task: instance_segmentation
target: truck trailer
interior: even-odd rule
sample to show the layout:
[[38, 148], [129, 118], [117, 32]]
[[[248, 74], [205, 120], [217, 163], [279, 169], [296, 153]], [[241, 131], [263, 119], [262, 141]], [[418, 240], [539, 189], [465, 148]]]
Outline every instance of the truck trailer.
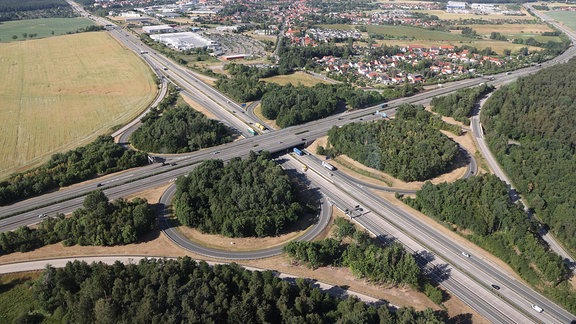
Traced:
[[304, 154], [304, 152], [303, 152], [297, 148], [295, 148], [297, 147], [293, 148], [293, 152], [300, 156], [303, 156]]

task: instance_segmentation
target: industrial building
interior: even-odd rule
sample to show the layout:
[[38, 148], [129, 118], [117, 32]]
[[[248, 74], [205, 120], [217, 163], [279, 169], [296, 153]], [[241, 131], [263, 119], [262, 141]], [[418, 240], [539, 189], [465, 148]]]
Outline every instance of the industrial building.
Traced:
[[170, 33], [175, 31], [175, 30], [172, 26], [168, 25], [156, 25], [152, 26], [146, 26], [142, 28], [145, 33], [151, 34]]
[[160, 42], [172, 48], [179, 50], [187, 50], [197, 48], [207, 48], [215, 51], [220, 48], [220, 44], [209, 39], [196, 33], [192, 32], [181, 32], [179, 33], [171, 33], [151, 35], [150, 37], [155, 40]]

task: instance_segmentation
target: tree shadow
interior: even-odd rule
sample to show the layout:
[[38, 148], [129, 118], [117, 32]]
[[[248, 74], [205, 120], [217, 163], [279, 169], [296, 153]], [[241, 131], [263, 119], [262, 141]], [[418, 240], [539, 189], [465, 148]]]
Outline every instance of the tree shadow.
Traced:
[[17, 278], [13, 279], [9, 282], [2, 284], [0, 284], [0, 294], [7, 292], [14, 288], [18, 285], [23, 284], [33, 279], [30, 277], [19, 277], [21, 278]]

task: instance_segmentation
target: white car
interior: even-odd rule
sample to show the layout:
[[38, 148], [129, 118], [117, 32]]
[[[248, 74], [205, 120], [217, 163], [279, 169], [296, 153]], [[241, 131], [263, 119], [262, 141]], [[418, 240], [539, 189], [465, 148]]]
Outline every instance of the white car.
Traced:
[[471, 255], [465, 252], [462, 252], [462, 255], [467, 258], [471, 257], [469, 256]]
[[41, 219], [47, 217], [48, 215], [44, 213], [43, 214], [39, 214], [38, 217], [39, 218]]
[[543, 309], [537, 305], [536, 304], [532, 304], [532, 309], [533, 309], [539, 313], [542, 313], [543, 311]]

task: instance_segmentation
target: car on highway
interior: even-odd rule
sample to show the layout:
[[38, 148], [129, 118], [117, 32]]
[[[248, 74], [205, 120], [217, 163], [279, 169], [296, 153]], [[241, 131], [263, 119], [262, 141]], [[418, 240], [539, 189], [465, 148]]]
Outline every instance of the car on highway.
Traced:
[[43, 213], [41, 214], [40, 215], [39, 213], [38, 218], [44, 218], [48, 216], [47, 214]]
[[220, 153], [220, 151], [216, 151], [211, 154], [214, 154], [215, 155]]
[[496, 290], [500, 290], [500, 287], [498, 285], [492, 284], [491, 287]]
[[101, 183], [99, 183], [95, 186], [97, 187], [101, 187], [104, 185]]
[[542, 313], [543, 311], [543, 309], [537, 305], [536, 304], [532, 304], [532, 309], [533, 309], [539, 313]]
[[463, 252], [461, 253], [464, 257], [469, 258], [470, 256], [470, 254], [466, 252]]

